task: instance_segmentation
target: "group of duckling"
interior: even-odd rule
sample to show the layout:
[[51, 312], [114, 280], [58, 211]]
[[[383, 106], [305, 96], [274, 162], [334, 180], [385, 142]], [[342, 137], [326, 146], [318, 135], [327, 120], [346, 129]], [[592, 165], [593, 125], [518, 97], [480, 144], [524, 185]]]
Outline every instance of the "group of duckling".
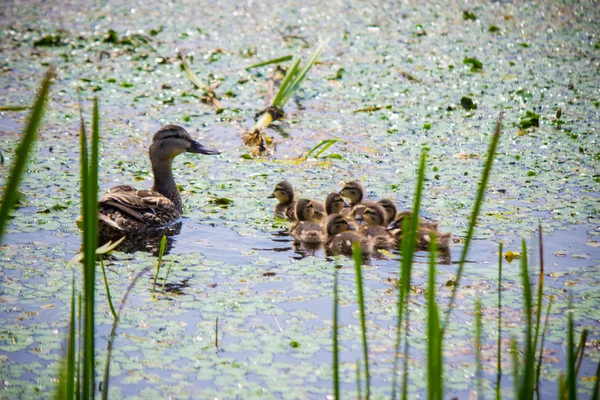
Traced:
[[[346, 182], [340, 191], [329, 194], [324, 203], [303, 198], [296, 200], [293, 187], [288, 181], [282, 181], [276, 185], [269, 198], [276, 198], [278, 202], [273, 210], [276, 216], [294, 221], [290, 228], [290, 233], [296, 242], [303, 244], [323, 245], [328, 253], [336, 255], [351, 255], [353, 243], [359, 243], [363, 254], [372, 254], [377, 251], [397, 248], [402, 238], [402, 224], [404, 219], [412, 215], [411, 211], [399, 211], [393, 200], [383, 199], [376, 202], [364, 200], [365, 191], [361, 183], [357, 181]], [[439, 233], [439, 222], [420, 218], [417, 230], [417, 250], [427, 250], [434, 238], [439, 250], [448, 250], [451, 240], [451, 233]]]

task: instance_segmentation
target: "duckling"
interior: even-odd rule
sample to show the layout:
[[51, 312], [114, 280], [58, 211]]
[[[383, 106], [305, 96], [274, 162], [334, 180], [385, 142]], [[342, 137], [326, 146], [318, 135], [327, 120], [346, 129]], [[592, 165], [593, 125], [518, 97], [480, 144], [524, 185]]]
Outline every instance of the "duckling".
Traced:
[[179, 191], [172, 174], [172, 161], [178, 155], [185, 152], [212, 155], [221, 154], [218, 150], [208, 148], [193, 139], [184, 128], [174, 125], [165, 125], [154, 134], [149, 150], [149, 154], [154, 178], [154, 183], [151, 190], [137, 190], [127, 185], [122, 185], [111, 188], [98, 202], [98, 224], [99, 236], [107, 238], [127, 235], [144, 232], [166, 226], [178, 219], [182, 212], [182, 202]]
[[352, 246], [354, 242], [358, 242], [364, 255], [372, 254], [373, 243], [367, 238], [363, 237], [355, 232], [353, 227], [350, 226], [344, 217], [338, 214], [332, 214], [327, 217], [325, 224], [327, 237], [325, 245], [327, 250], [334, 255], [344, 254], [345, 255], [352, 255], [353, 251]]
[[397, 212], [397, 208], [395, 202], [389, 199], [383, 199], [377, 202], [377, 204], [378, 204], [384, 208], [385, 212], [385, 220], [384, 225], [386, 226], [390, 224], [395, 219]]
[[350, 207], [344, 200], [341, 194], [333, 192], [328, 195], [325, 202], [325, 210], [327, 215], [336, 214], [340, 214], [343, 209]]
[[[275, 187], [272, 194], [267, 197], [270, 198], [276, 198], [278, 201], [274, 208], [274, 212], [275, 216], [291, 220], [295, 220], [295, 209], [294, 190], [291, 184], [286, 181], [280, 181]], [[323, 220], [325, 216], [324, 207], [321, 203], [315, 202], [313, 200], [313, 206], [315, 210], [315, 218], [319, 220]]]
[[[393, 230], [397, 229], [401, 230], [404, 218], [412, 216], [412, 211], [408, 210], [402, 211], [397, 213], [393, 221], [388, 225], [388, 230]], [[439, 221], [434, 221], [419, 217], [419, 227], [423, 227], [431, 230], [438, 231], [439, 227]]]
[[361, 227], [359, 231], [364, 237], [371, 239], [376, 249], [388, 249], [394, 247], [397, 243], [397, 241], [391, 233], [387, 231], [384, 225], [385, 219], [385, 211], [383, 207], [377, 204], [375, 204], [365, 208], [363, 214], [363, 218], [367, 225]]
[[290, 232], [296, 241], [310, 243], [322, 243], [324, 240], [324, 234], [323, 229], [319, 223], [314, 221], [314, 213], [315, 215], [314, 207], [311, 200], [305, 199], [300, 199], [296, 202], [295, 209], [296, 218], [297, 222], [291, 227]]
[[347, 212], [343, 210], [342, 215], [348, 215], [354, 218], [361, 219], [364, 209], [368, 206], [372, 205], [377, 203], [369, 201], [363, 201], [364, 195], [364, 189], [361, 183], [357, 181], [352, 181], [345, 184], [339, 193], [344, 197], [348, 199], [350, 203], [350, 210]]

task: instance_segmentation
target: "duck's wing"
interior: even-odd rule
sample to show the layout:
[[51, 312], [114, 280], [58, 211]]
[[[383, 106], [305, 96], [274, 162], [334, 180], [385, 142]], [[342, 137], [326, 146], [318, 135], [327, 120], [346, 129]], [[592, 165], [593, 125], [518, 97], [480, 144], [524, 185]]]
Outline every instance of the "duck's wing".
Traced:
[[[179, 217], [179, 213], [175, 204], [169, 199], [157, 192], [146, 190], [137, 190], [129, 186], [122, 185], [111, 189], [109, 192], [100, 198], [98, 204], [100, 213], [110, 217], [113, 212], [118, 210], [120, 218], [129, 218], [150, 226], [165, 225]], [[114, 221], [119, 225], [118, 221]]]

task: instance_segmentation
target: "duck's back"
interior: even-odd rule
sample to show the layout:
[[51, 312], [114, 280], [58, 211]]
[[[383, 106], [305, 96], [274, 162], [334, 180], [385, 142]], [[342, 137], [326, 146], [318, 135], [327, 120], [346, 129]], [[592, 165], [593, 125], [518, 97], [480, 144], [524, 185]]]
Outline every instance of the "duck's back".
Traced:
[[322, 243], [324, 240], [324, 233], [322, 228], [320, 224], [315, 222], [309, 221], [300, 221], [291, 228], [291, 234], [297, 241], [309, 243]]
[[358, 242], [364, 255], [372, 252], [372, 243], [369, 239], [362, 237], [358, 234], [352, 231], [347, 231], [335, 235], [329, 238], [326, 244], [328, 250], [336, 255], [341, 254], [348, 255], [352, 255], [353, 251], [352, 247], [354, 242]]
[[158, 192], [146, 190], [137, 190], [131, 186], [121, 185], [110, 189], [108, 193], [101, 197], [98, 202], [99, 220], [99, 236], [110, 237], [142, 232], [146, 230], [168, 225], [180, 217], [180, 213], [176, 205], [170, 200]]
[[377, 248], [390, 248], [395, 246], [396, 242], [395, 238], [382, 226], [371, 226], [368, 225], [361, 227], [360, 232], [363, 236], [372, 241], [376, 249]]

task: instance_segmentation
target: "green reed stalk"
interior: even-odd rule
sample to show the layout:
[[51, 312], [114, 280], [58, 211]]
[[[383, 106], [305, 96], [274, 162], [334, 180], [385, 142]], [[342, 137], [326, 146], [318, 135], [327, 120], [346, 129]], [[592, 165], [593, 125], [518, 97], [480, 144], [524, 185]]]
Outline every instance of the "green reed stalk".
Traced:
[[503, 114], [501, 113], [496, 124], [494, 132], [488, 151], [487, 156], [473, 209], [461, 254], [459, 264], [453, 286], [450, 299], [442, 328], [442, 339], [446, 330], [455, 304], [457, 291], [459, 286], [471, 241], [473, 237], [478, 218], [483, 202], [485, 192], [491, 171], [502, 129], [502, 124]]
[[216, 317], [215, 326], [215, 347], [218, 353], [218, 335], [219, 331], [218, 327], [219, 321], [218, 317]]
[[71, 308], [69, 325], [67, 359], [67, 369], [66, 380], [64, 383], [66, 386], [66, 392], [65, 399], [75, 399], [75, 385], [76, 363], [76, 353], [75, 340], [76, 336], [75, 323], [75, 284], [74, 273], [73, 271], [72, 283], [72, 287]]
[[[417, 183], [416, 185], [412, 216], [403, 220], [402, 232], [408, 235], [402, 235], [401, 247], [402, 257], [400, 264], [399, 281], [399, 298], [397, 304], [397, 319], [394, 360], [392, 376], [392, 399], [396, 398], [398, 359], [401, 337], [401, 327], [403, 319], [403, 313], [405, 306], [407, 314], [406, 318], [408, 318], [408, 301], [410, 290], [411, 270], [414, 252], [416, 245], [416, 239], [423, 186], [425, 177], [425, 171], [427, 152], [423, 149], [420, 160]], [[407, 386], [408, 344], [405, 343], [404, 373], [403, 376], [403, 399], [407, 396]], [[408, 323], [405, 328], [408, 329]]]
[[162, 258], [164, 254], [165, 249], [167, 240], [166, 235], [163, 235], [160, 246], [159, 251], [158, 259], [157, 263], [156, 270], [154, 277], [152, 292], [152, 300], [156, 300], [155, 294], [155, 290], [157, 279], [160, 269], [162, 262]]
[[80, 123], [81, 171], [81, 196], [83, 225], [83, 266], [84, 288], [84, 319], [83, 382], [82, 389], [84, 398], [94, 398], [95, 390], [95, 356], [94, 352], [95, 340], [94, 314], [95, 308], [95, 273], [96, 251], [98, 238], [97, 225], [97, 197], [98, 185], [97, 176], [98, 162], [99, 122], [98, 101], [95, 97], [94, 102], [91, 143], [89, 159], [83, 114], [80, 101], [80, 113], [81, 119]]
[[118, 318], [114, 308], [110, 291], [106, 276], [105, 267], [101, 256], [100, 255], [99, 259], [101, 267], [105, 289], [107, 294], [107, 298], [109, 306], [110, 311], [114, 319]]
[[370, 399], [370, 380], [369, 365], [368, 346], [366, 333], [367, 331], [366, 327], [365, 308], [363, 284], [362, 271], [362, 252], [360, 248], [360, 244], [355, 242], [353, 245], [353, 255], [355, 267], [356, 282], [360, 316], [361, 332], [362, 343], [365, 368], [366, 390], [366, 400]]
[[135, 276], [126, 290], [118, 310], [117, 318], [114, 319], [107, 345], [107, 351], [106, 360], [103, 378], [102, 393], [102, 400], [107, 400], [108, 398], [109, 385], [110, 369], [110, 363], [116, 332], [117, 327], [120, 319], [128, 296], [131, 291], [138, 280], [143, 274], [149, 270], [149, 267], [145, 267]]
[[20, 142], [15, 153], [15, 160], [10, 170], [4, 191], [0, 207], [0, 244], [10, 218], [10, 213], [17, 200], [18, 192], [18, 188], [28, 163], [29, 155], [36, 139], [43, 115], [54, 73], [54, 68], [49, 68], [43, 80], [37, 93], [35, 102], [29, 115], [27, 124]]
[[443, 357], [439, 313], [438, 306], [436, 300], [436, 273], [437, 245], [436, 238], [432, 237], [429, 256], [429, 278], [427, 294], [427, 335], [428, 339], [427, 356], [427, 374], [428, 400], [442, 400], [443, 396]]
[[475, 350], [476, 370], [475, 375], [476, 379], [477, 397], [479, 399], [483, 399], [482, 389], [482, 361], [481, 363], [482, 324], [481, 299], [478, 296], [475, 303]]
[[576, 373], [576, 356], [574, 350], [574, 342], [573, 338], [574, 330], [573, 318], [572, 301], [571, 297], [569, 297], [568, 326], [567, 351], [567, 376], [566, 380], [568, 399], [571, 400], [577, 400]]
[[[537, 298], [536, 313], [536, 318], [535, 331], [533, 339], [533, 351], [536, 352], [541, 320], [541, 316], [543, 295], [544, 283], [544, 267], [543, 244], [543, 237], [541, 224], [539, 224], [538, 229], [539, 248], [540, 270], [538, 284]], [[536, 370], [534, 372], [534, 382], [540, 382], [535, 375]], [[536, 390], [538, 386], [534, 386], [534, 390]]]
[[523, 371], [520, 378], [520, 393], [519, 398], [524, 399], [533, 398], [534, 380], [535, 349], [533, 346], [533, 315], [532, 308], [533, 308], [531, 291], [528, 268], [527, 246], [524, 239], [522, 240], [521, 263], [521, 268], [525, 313], [525, 350]]
[[76, 380], [76, 387], [75, 392], [77, 395], [77, 399], [81, 399], [81, 395], [82, 391], [81, 389], [82, 381], [83, 349], [83, 334], [82, 336], [83, 328], [83, 320], [82, 316], [83, 304], [83, 298], [81, 293], [78, 294], [77, 319], [78, 326], [77, 328], [78, 350], [76, 370], [75, 378]]
[[501, 326], [502, 318], [502, 308], [501, 310], [502, 302], [501, 288], [502, 278], [502, 269], [503, 251], [503, 247], [502, 243], [499, 244], [498, 259], [498, 305], [497, 344], [497, 365], [496, 388], [495, 393], [496, 400], [500, 400], [501, 396], [501, 390], [500, 386], [502, 374], [501, 356], [502, 342], [501, 344], [502, 330]]
[[338, 273], [337, 268], [334, 268], [333, 302], [334, 303], [333, 310], [333, 328], [332, 326], [333, 334], [333, 372], [334, 394], [334, 399], [339, 400], [340, 398], [339, 364], [339, 356], [338, 333]]
[[166, 274], [162, 285], [161, 291], [164, 295], [165, 289], [165, 285], [167, 281], [171, 268], [172, 265], [171, 262], [168, 266]]
[[516, 338], [512, 338], [510, 344], [510, 352], [512, 357], [513, 371], [512, 369], [513, 380], [514, 398], [517, 399], [522, 400], [519, 394], [519, 390], [520, 386], [519, 381], [520, 367], [520, 363], [518, 351], [518, 343]]
[[544, 325], [542, 331], [541, 339], [540, 344], [539, 353], [535, 376], [536, 378], [535, 386], [536, 388], [537, 398], [540, 399], [539, 390], [539, 385], [543, 355], [543, 351], [545, 339], [545, 335], [547, 331], [548, 322], [552, 304], [554, 296], [550, 296], [547, 310]]

